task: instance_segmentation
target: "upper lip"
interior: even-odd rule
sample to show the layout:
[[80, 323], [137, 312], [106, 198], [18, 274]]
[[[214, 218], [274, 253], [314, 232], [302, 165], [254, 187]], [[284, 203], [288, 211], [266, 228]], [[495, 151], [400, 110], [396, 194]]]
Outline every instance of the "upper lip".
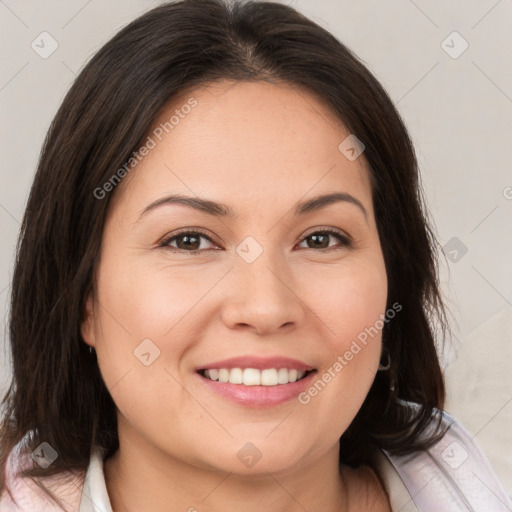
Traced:
[[198, 371], [208, 369], [220, 369], [243, 368], [265, 369], [276, 368], [281, 368], [302, 370], [307, 371], [315, 369], [304, 362], [299, 360], [281, 356], [271, 357], [262, 357], [246, 355], [205, 364], [195, 369]]

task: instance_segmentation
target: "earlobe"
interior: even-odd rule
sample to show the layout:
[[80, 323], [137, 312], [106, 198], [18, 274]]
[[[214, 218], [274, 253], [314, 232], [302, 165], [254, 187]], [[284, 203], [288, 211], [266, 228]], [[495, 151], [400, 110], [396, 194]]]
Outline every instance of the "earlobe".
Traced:
[[85, 307], [84, 316], [81, 323], [81, 334], [84, 341], [91, 347], [95, 347], [95, 335], [94, 337], [95, 329], [95, 319], [93, 303], [93, 292], [91, 291], [88, 295], [85, 303]]

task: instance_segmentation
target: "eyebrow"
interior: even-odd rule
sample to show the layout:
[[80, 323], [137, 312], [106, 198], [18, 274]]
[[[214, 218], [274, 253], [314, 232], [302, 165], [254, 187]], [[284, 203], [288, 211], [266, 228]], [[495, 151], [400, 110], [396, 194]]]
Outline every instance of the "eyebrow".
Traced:
[[[179, 194], [173, 194], [157, 200], [148, 205], [141, 213], [137, 222], [144, 216], [151, 211], [163, 205], [177, 204], [186, 206], [210, 215], [218, 217], [231, 218], [236, 218], [234, 211], [226, 204], [196, 197], [192, 197]], [[344, 192], [334, 192], [328, 194], [320, 195], [304, 202], [297, 203], [294, 208], [294, 216], [300, 216], [315, 211], [319, 210], [337, 202], [346, 202], [357, 206], [363, 213], [367, 222], [368, 215], [367, 211], [361, 202], [353, 196]]]

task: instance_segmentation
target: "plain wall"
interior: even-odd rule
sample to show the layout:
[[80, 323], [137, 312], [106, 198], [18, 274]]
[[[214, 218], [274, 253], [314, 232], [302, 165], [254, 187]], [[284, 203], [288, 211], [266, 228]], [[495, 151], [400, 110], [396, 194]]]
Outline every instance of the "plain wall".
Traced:
[[[506, 1], [434, 2], [403, 0], [377, 1], [298, 0], [290, 3], [347, 44], [365, 63], [389, 92], [411, 133], [416, 146], [427, 203], [449, 261], [440, 260], [443, 292], [453, 316], [454, 337], [443, 353], [449, 394], [447, 410], [462, 422], [485, 451], [508, 493], [512, 495], [512, 250], [512, 177], [510, 154], [512, 135], [512, 4]], [[76, 75], [94, 52], [130, 20], [161, 2], [136, 0], [25, 1], [6, 0], [0, 3], [1, 38], [0, 99], [1, 114], [0, 219], [0, 299], [2, 322], [1, 392], [6, 390], [10, 375], [6, 330], [10, 284], [17, 233], [47, 127]], [[32, 49], [32, 41], [40, 46], [41, 32], [49, 32], [59, 48], [45, 60]], [[51, 42], [45, 38], [47, 50]], [[469, 47], [459, 55], [466, 43]]]

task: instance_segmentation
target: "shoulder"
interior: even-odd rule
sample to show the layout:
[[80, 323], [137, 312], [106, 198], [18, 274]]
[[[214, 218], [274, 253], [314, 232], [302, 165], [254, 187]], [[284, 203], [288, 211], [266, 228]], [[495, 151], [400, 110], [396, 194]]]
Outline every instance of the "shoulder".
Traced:
[[[409, 510], [440, 512], [495, 511], [512, 511], [512, 503], [500, 483], [483, 452], [468, 431], [449, 414], [443, 411], [436, 411], [444, 436], [428, 449], [416, 451], [406, 455], [392, 455], [386, 451], [382, 451], [390, 463], [384, 471], [384, 479], [390, 481], [390, 472], [395, 472], [408, 492], [409, 498]], [[437, 418], [430, 426], [433, 431], [437, 422]]]
[[[20, 443], [12, 450], [7, 459], [6, 468], [6, 481], [0, 497], [0, 511], [5, 512], [62, 512], [61, 508], [51, 499], [35, 481], [27, 477], [18, 476], [19, 470], [32, 467], [33, 461], [30, 454], [22, 454], [20, 450], [22, 444]], [[69, 512], [78, 511], [85, 474], [81, 476], [74, 473], [65, 471], [39, 480], [40, 483], [58, 498]], [[6, 488], [7, 485], [12, 495], [13, 501]]]

